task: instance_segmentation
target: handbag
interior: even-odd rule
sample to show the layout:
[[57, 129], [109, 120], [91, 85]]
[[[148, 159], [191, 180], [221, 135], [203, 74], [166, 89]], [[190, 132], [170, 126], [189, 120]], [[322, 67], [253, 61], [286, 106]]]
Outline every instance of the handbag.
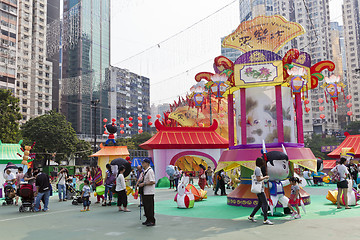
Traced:
[[111, 175], [106, 179], [105, 184], [107, 185], [111, 185], [115, 180], [116, 179], [114, 175]]
[[252, 179], [251, 192], [257, 194], [261, 193], [262, 191], [262, 181], [258, 182], [256, 177], [254, 173], [251, 177]]
[[336, 165], [334, 172], [333, 171], [333, 175], [331, 179], [331, 180], [333, 183], [337, 183], [340, 182], [340, 174], [339, 174], [337, 166]]

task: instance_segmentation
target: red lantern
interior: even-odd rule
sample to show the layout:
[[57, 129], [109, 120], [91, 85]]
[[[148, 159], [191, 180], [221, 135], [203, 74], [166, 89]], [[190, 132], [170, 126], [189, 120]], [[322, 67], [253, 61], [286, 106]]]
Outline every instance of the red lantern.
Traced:
[[139, 115], [138, 120], [141, 121], [142, 119], [141, 115], [140, 117]]
[[143, 131], [141, 128], [138, 132], [141, 134]]
[[152, 122], [149, 122], [148, 125], [151, 126], [152, 124]]
[[319, 106], [319, 110], [322, 111], [324, 110], [324, 106]]
[[120, 118], [120, 121], [124, 121], [124, 118]]
[[156, 117], [159, 118], [162, 116], [159, 114], [157, 114]]
[[133, 117], [129, 117], [129, 121], [132, 121], [133, 119]]
[[132, 127], [134, 125], [131, 123], [129, 123], [129, 126]]
[[324, 99], [320, 98], [319, 97], [318, 101], [320, 104], [324, 102]]
[[112, 118], [112, 122], [115, 122], [117, 120], [114, 118]]
[[325, 118], [325, 114], [320, 114], [320, 118], [323, 119]]
[[310, 108], [308, 107], [306, 107], [305, 110], [308, 114], [310, 110]]
[[125, 158], [128, 162], [130, 159], [130, 157], [128, 156]]
[[353, 114], [352, 111], [348, 111], [347, 114], [349, 116], [351, 116]]
[[166, 122], [168, 123], [166, 124], [170, 124], [171, 122], [172, 121], [168, 119]]
[[120, 127], [123, 128], [124, 126], [124, 124], [121, 124]]
[[221, 118], [224, 117], [224, 113], [220, 113], [220, 116]]
[[104, 126], [104, 128], [106, 128], [106, 124], [102, 126]]
[[109, 121], [105, 118], [103, 120], [103, 122], [107, 123], [105, 122]]
[[104, 134], [107, 134], [107, 131], [104, 131]]
[[346, 99], [350, 100], [352, 97], [350, 94], [346, 96]]
[[124, 134], [124, 131], [122, 130], [119, 132], [122, 134]]
[[147, 119], [151, 119], [152, 118], [150, 114], [149, 116], [148, 114]]
[[307, 99], [305, 101], [304, 99], [304, 104], [309, 104], [310, 101]]
[[139, 123], [138, 126], [141, 127], [144, 125], [141, 123]]
[[346, 106], [349, 108], [353, 107], [352, 106], [352, 103], [348, 103]]

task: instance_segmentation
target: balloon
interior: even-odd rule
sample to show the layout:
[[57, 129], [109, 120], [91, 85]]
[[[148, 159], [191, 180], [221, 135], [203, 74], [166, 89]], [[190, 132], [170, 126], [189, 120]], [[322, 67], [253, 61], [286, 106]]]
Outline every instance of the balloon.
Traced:
[[305, 110], [307, 113], [311, 110], [310, 109], [309, 107], [306, 107]]
[[350, 100], [352, 97], [350, 94], [346, 96], [346, 99]]
[[346, 106], [349, 108], [353, 107], [352, 106], [351, 102], [350, 104], [349, 102]]
[[152, 118], [151, 115], [148, 115], [147, 118], [150, 119]]
[[120, 127], [123, 128], [124, 126], [124, 124], [120, 124]]
[[325, 114], [320, 114], [320, 118], [323, 119], [325, 118]]
[[112, 118], [112, 122], [115, 122], [117, 120], [114, 118]]
[[319, 106], [319, 110], [322, 111], [324, 110], [324, 106]]
[[107, 123], [105, 122], [109, 121], [105, 118], [103, 120], [103, 122]]
[[151, 126], [152, 124], [152, 122], [149, 122], [148, 125]]
[[119, 132], [122, 134], [124, 134], [124, 131], [122, 130]]
[[307, 99], [304, 101], [304, 104], [309, 104], [310, 101]]
[[138, 126], [141, 127], [144, 125], [142, 123], [138, 123]]
[[170, 124], [171, 122], [172, 121], [168, 119], [166, 122], [168, 123], [166, 124]]
[[131, 123], [129, 123], [129, 126], [132, 127], [134, 125]]
[[129, 117], [129, 121], [132, 121], [133, 119], [133, 117]]
[[124, 118], [120, 118], [120, 121], [124, 121]]
[[138, 120], [141, 121], [142, 119], [141, 115], [140, 117], [139, 115]]
[[156, 117], [159, 118], [162, 116], [159, 114], [157, 114]]
[[353, 114], [352, 111], [348, 111], [347, 114], [349, 116], [351, 116]]
[[320, 98], [318, 100], [319, 103], [323, 103], [324, 101], [324, 99]]
[[141, 134], [143, 131], [141, 128], [138, 132]]

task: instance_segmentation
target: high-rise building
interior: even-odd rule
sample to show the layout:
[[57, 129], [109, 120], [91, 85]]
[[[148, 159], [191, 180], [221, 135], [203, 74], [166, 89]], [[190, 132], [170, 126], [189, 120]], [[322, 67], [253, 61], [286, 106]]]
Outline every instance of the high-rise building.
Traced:
[[[61, 111], [71, 123], [76, 132], [82, 136], [86, 137], [93, 134], [93, 127], [97, 122], [97, 134], [103, 133], [102, 122], [102, 118], [109, 118], [110, 113], [109, 100], [109, 77], [107, 77], [107, 70], [110, 66], [110, 0], [64, 0], [64, 17], [62, 26], [64, 34], [62, 39], [63, 45], [61, 95]], [[101, 101], [96, 106], [96, 115], [94, 120], [95, 110], [91, 103], [96, 100]]]
[[342, 8], [344, 29], [344, 35], [346, 51], [346, 71], [347, 81], [349, 93], [352, 97], [351, 101], [352, 105], [351, 110], [353, 114], [350, 119], [352, 120], [360, 121], [360, 104], [359, 97], [360, 75], [359, 66], [360, 68], [360, 27], [359, 23], [360, 19], [360, 15], [359, 0], [344, 0]]
[[[118, 130], [118, 137], [119, 136], [126, 137], [136, 135], [141, 128], [145, 132], [149, 132], [150, 128], [147, 117], [150, 115], [150, 91], [149, 78], [144, 77], [120, 68], [111, 66], [109, 70], [110, 82], [110, 96], [111, 118], [116, 118], [118, 122], [120, 118], [124, 118], [126, 120], [121, 123], [125, 125], [125, 127]], [[134, 118], [131, 122], [134, 125], [129, 127], [130, 121], [128, 121], [129, 117]], [[122, 129], [125, 134], [119, 134]], [[142, 120], [138, 120], [138, 117], [142, 117]], [[142, 126], [138, 125], [142, 122]]]
[[0, 60], [0, 88], [9, 89], [13, 91], [15, 90], [16, 68], [17, 46], [17, 23], [18, 9], [17, 0], [0, 0], [1, 26]]
[[[306, 29], [306, 34], [299, 36], [285, 45], [278, 53], [281, 57], [287, 52], [290, 48], [296, 48], [301, 51], [309, 53], [312, 60], [312, 64], [325, 60], [333, 60], [330, 39], [330, 27], [329, 4], [328, 0], [310, 0], [308, 1], [296, 0], [240, 0], [240, 22], [250, 20], [259, 15], [272, 15], [276, 14], [281, 15], [290, 21], [299, 23]], [[325, 110], [320, 112], [318, 99], [321, 98], [325, 99], [324, 92], [319, 83], [318, 88], [309, 91], [309, 98], [310, 102], [308, 106], [310, 109], [309, 113], [304, 113], [304, 134], [332, 132], [339, 129], [337, 112], [335, 112], [331, 102], [327, 103], [321, 103]], [[232, 58], [236, 55], [236, 50], [223, 49], [222, 54], [227, 57]], [[321, 119], [320, 116], [322, 113], [326, 115], [325, 119]], [[324, 76], [328, 75], [327, 71], [323, 71]]]
[[20, 100], [20, 106], [24, 121], [28, 120], [29, 118], [41, 115], [52, 109], [52, 63], [46, 60], [46, 39], [47, 31], [46, 25], [47, 11], [47, 1], [43, 0], [18, 0], [18, 34], [17, 49], [18, 47], [17, 64], [16, 95]]

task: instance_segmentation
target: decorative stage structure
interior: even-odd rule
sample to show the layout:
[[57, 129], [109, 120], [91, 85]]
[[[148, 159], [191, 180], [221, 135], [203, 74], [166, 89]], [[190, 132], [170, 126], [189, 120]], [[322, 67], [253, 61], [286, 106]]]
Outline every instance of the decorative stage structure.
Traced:
[[[330, 61], [322, 61], [312, 65], [310, 55], [305, 52], [300, 52], [296, 49], [290, 49], [283, 58], [277, 53], [286, 43], [305, 32], [304, 28], [300, 24], [288, 21], [281, 16], [260, 16], [248, 21], [241, 23], [235, 31], [224, 39], [222, 47], [240, 49], [243, 53], [234, 63], [222, 55], [214, 59], [214, 65], [215, 73], [203, 72], [196, 75], [195, 80], [199, 82], [203, 80], [209, 81], [215, 74], [223, 77], [218, 77], [227, 87], [226, 91], [221, 95], [228, 98], [228, 114], [229, 150], [223, 151], [216, 170], [224, 169], [226, 171], [239, 167], [241, 168], [241, 185], [228, 195], [228, 205], [252, 207], [257, 204], [257, 196], [250, 191], [251, 185], [251, 176], [255, 167], [255, 161], [257, 157], [261, 157], [262, 142], [264, 141], [268, 152], [275, 151], [286, 151], [290, 168], [289, 177], [294, 171], [294, 163], [316, 172], [317, 168], [317, 161], [310, 149], [304, 147], [303, 122], [303, 109], [308, 112], [308, 91], [317, 87], [324, 78], [321, 72], [326, 69], [331, 72], [335, 69], [335, 65]], [[306, 205], [310, 203], [309, 195], [302, 188], [300, 194]], [[290, 195], [290, 186], [286, 186], [284, 189], [286, 197]], [[236, 125], [237, 143], [235, 147], [234, 129]], [[336, 77], [337, 84], [342, 85]]]

